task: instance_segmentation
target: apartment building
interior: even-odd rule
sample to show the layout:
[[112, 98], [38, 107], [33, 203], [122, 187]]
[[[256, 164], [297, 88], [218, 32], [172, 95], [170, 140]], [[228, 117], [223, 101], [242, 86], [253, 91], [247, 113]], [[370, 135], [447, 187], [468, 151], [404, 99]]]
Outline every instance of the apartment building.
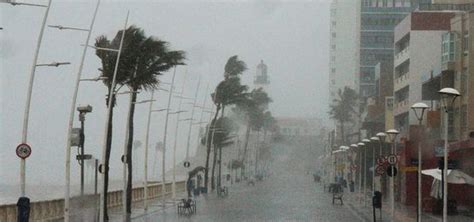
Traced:
[[409, 15], [395, 27], [394, 52], [393, 87], [394, 93], [393, 111], [395, 128], [399, 129], [401, 133], [401, 138], [408, 136], [409, 125], [417, 124], [417, 119], [410, 107], [415, 103], [422, 101], [422, 85], [423, 79], [427, 79], [436, 67], [441, 67], [441, 43], [444, 34], [450, 30], [451, 26], [450, 19], [454, 17], [455, 13], [451, 12], [414, 12]]

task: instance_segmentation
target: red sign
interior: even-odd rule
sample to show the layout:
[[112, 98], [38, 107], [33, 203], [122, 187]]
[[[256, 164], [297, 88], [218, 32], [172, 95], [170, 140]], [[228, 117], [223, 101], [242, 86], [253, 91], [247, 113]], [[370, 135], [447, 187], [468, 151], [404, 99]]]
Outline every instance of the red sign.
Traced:
[[25, 143], [22, 143], [18, 145], [16, 149], [16, 155], [20, 158], [24, 159], [28, 158], [31, 154], [32, 150], [30, 146], [29, 145]]
[[383, 175], [385, 172], [385, 167], [384, 166], [380, 166], [380, 165], [376, 167], [376, 174], [379, 175]]
[[380, 165], [384, 165], [385, 162], [386, 164], [387, 160], [385, 156], [381, 156], [377, 158], [377, 164]]

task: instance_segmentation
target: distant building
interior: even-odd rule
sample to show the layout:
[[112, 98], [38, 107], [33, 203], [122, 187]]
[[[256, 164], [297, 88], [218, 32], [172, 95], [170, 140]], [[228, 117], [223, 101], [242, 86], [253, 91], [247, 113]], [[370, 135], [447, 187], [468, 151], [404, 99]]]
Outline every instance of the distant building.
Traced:
[[416, 9], [419, 3], [430, 3], [432, 0], [361, 0], [360, 25], [360, 45], [359, 94], [363, 108], [368, 98], [376, 94], [376, 85], [375, 68], [378, 63], [389, 64], [393, 62], [394, 56], [394, 50], [393, 46], [394, 38], [394, 27], [410, 13]]
[[291, 137], [298, 137], [315, 136], [319, 136], [321, 132], [322, 127], [322, 123], [320, 119], [312, 118], [294, 118], [284, 117], [275, 118], [279, 127], [279, 131], [282, 136]]
[[254, 84], [255, 88], [263, 88], [266, 92], [270, 82], [269, 79], [268, 72], [268, 68], [266, 64], [265, 65], [262, 59], [260, 63], [260, 64], [257, 65], [256, 74], [254, 80]]
[[358, 69], [359, 37], [359, 18], [358, 20], [360, 4], [357, 0], [333, 0], [331, 4], [330, 19], [330, 39], [329, 82], [329, 103], [331, 104], [337, 96], [339, 90], [343, 90], [345, 86], [358, 91], [358, 80], [359, 73]]

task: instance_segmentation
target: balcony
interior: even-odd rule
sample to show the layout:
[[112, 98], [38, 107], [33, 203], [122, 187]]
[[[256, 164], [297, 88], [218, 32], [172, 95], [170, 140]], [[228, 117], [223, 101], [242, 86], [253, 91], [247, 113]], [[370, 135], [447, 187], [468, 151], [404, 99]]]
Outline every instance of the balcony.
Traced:
[[409, 71], [401, 76], [395, 79], [394, 84], [394, 91], [397, 91], [409, 85]]
[[396, 67], [403, 63], [404, 62], [408, 59], [409, 59], [409, 47], [406, 47], [406, 48], [399, 52], [394, 56], [394, 67]]

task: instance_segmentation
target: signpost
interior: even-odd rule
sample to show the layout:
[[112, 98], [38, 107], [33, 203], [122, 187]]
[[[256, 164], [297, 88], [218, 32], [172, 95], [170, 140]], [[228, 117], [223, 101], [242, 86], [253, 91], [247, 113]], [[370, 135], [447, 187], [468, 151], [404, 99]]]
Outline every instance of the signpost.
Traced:
[[32, 150], [30, 146], [29, 145], [25, 143], [22, 143], [18, 145], [16, 149], [16, 153], [19, 158], [24, 159], [28, 158], [31, 154]]

